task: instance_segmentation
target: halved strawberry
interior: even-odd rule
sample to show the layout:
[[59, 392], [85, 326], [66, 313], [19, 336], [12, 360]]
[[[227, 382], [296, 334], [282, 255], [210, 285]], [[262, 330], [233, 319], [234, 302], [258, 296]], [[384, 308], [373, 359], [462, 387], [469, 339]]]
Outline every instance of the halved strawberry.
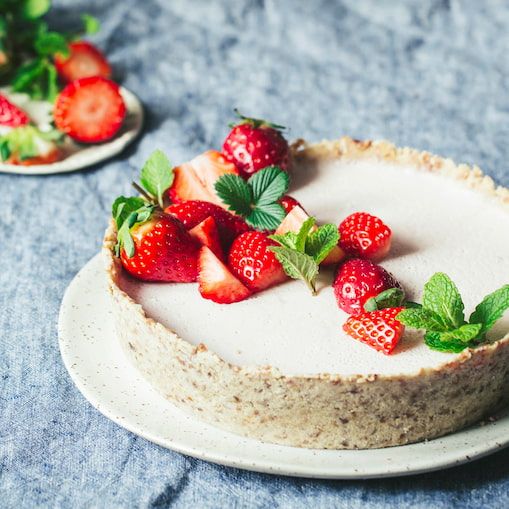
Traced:
[[353, 338], [376, 349], [377, 350], [387, 355], [391, 353], [399, 342], [405, 330], [405, 326], [395, 318], [405, 307], [398, 307], [394, 308], [386, 308], [374, 311], [349, 316], [342, 329]]
[[64, 88], [57, 98], [53, 112], [56, 127], [67, 134], [76, 141], [86, 143], [93, 143], [105, 141], [111, 138], [118, 132], [122, 125], [126, 114], [126, 107], [118, 86], [115, 82], [102, 77], [94, 76], [80, 79], [72, 82]]
[[228, 256], [228, 265], [234, 274], [249, 288], [254, 291], [259, 291], [287, 280], [288, 278], [281, 264], [277, 259], [274, 253], [268, 249], [271, 246], [278, 246], [276, 242], [269, 239], [266, 233], [253, 231], [249, 231], [237, 237], [234, 241]]
[[190, 161], [182, 164], [174, 168], [174, 181], [169, 191], [169, 195], [171, 202], [176, 203], [188, 200], [202, 200], [217, 204], [224, 208], [228, 208], [218, 196], [215, 190], [214, 186], [219, 177], [224, 174], [239, 174], [235, 165], [227, 161], [221, 153], [216, 151], [208, 151], [196, 157]]
[[218, 230], [213, 216], [208, 216], [208, 217], [189, 230], [189, 232], [194, 239], [202, 246], [208, 247], [220, 260], [224, 260], [224, 255]]
[[290, 195], [283, 195], [278, 201], [278, 202], [283, 208], [286, 214], [288, 214], [294, 207], [298, 206], [304, 210], [302, 206], [299, 201], [292, 196]]
[[368, 259], [372, 261], [379, 261], [386, 256], [390, 248], [392, 233], [389, 227], [379, 218], [373, 215], [362, 212], [357, 212], [350, 215], [341, 222], [339, 226], [340, 236], [339, 246], [350, 256]]
[[209, 299], [217, 303], [228, 304], [241, 301], [250, 296], [252, 292], [240, 280], [236, 278], [228, 268], [208, 247], [205, 246], [200, 249], [198, 260], [198, 274], [197, 278], [200, 293], [204, 298]]
[[[197, 274], [197, 262], [199, 247], [196, 242], [178, 219], [171, 215], [155, 209], [147, 219], [135, 222], [133, 226], [126, 230], [119, 230], [119, 252], [123, 267], [136, 278], [149, 281], [182, 282], [192, 282], [196, 280]], [[124, 234], [130, 236], [134, 244], [131, 249]]]
[[112, 75], [112, 69], [105, 55], [94, 45], [87, 41], [75, 41], [68, 44], [70, 55], [66, 58], [59, 54], [56, 55], [54, 63], [60, 77], [65, 84], [81, 78], [93, 76], [100, 76], [108, 78]]
[[4, 95], [0, 95], [0, 125], [14, 128], [22, 126], [29, 124], [30, 120], [28, 116], [25, 112], [6, 97]]
[[167, 207], [165, 211], [172, 214], [176, 217], [189, 229], [191, 229], [210, 216], [214, 218], [224, 251], [227, 253], [234, 239], [241, 234], [251, 229], [242, 218], [229, 212], [217, 204], [201, 200], [187, 200], [182, 202], [173, 204]]
[[[310, 217], [300, 205], [294, 205], [275, 231], [275, 235], [283, 235], [287, 232], [291, 231], [297, 233], [300, 229], [303, 223]], [[330, 265], [338, 263], [344, 259], [346, 255], [339, 245], [336, 245], [321, 263], [323, 265]], [[317, 228], [315, 225], [313, 229]]]
[[357, 314], [364, 311], [363, 307], [367, 300], [378, 295], [382, 292], [394, 288], [401, 289], [401, 284], [387, 271], [383, 267], [368, 260], [354, 258], [345, 262], [340, 268], [333, 284], [334, 295], [340, 309], [350, 314]]

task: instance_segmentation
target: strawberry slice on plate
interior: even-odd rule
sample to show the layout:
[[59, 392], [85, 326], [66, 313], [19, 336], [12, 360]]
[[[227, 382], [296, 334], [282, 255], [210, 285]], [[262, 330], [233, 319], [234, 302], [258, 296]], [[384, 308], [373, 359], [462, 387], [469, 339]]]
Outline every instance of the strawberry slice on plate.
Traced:
[[343, 330], [353, 338], [387, 355], [392, 353], [399, 342], [405, 330], [405, 326], [395, 318], [405, 307], [397, 307], [395, 308], [385, 308], [374, 311], [350, 316], [343, 326]]
[[0, 125], [14, 128], [27, 125], [31, 122], [28, 116], [25, 112], [6, 97], [4, 95], [0, 95]]
[[105, 141], [112, 138], [122, 126], [126, 113], [126, 106], [117, 84], [107, 78], [96, 76], [78, 79], [72, 82], [64, 88], [57, 98], [53, 112], [56, 127], [64, 132], [76, 141], [84, 143], [95, 143]]
[[189, 230], [189, 232], [194, 239], [202, 246], [208, 247], [220, 260], [224, 260], [224, 255], [219, 234], [216, 223], [213, 216], [208, 216], [207, 218]]
[[85, 77], [96, 76], [100, 76], [108, 78], [112, 75], [112, 68], [104, 54], [94, 45], [90, 42], [81, 40], [72, 42], [68, 44], [70, 55], [67, 57], [57, 54], [54, 62], [59, 76], [65, 84]]

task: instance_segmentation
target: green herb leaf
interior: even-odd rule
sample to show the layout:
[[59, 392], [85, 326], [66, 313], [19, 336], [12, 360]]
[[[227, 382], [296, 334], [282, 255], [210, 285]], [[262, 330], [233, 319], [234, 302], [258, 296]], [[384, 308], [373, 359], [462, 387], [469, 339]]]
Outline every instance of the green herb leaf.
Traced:
[[295, 279], [301, 279], [306, 283], [313, 295], [316, 295], [316, 278], [319, 271], [318, 265], [313, 258], [305, 253], [301, 252], [282, 246], [272, 246], [268, 248], [274, 252], [277, 259], [281, 263], [286, 274]]
[[396, 318], [403, 324], [416, 329], [424, 329], [435, 332], [442, 332], [448, 330], [446, 325], [443, 322], [440, 316], [432, 310], [423, 307], [419, 308], [408, 308], [401, 311]]
[[24, 0], [23, 5], [23, 13], [26, 18], [34, 20], [42, 16], [50, 9], [51, 5], [51, 0]]
[[81, 17], [82, 21], [83, 21], [86, 34], [93, 35], [99, 32], [100, 28], [100, 23], [97, 18], [94, 17], [88, 14], [83, 14]]
[[465, 324], [458, 328], [454, 330], [446, 331], [440, 333], [440, 337], [441, 341], [449, 342], [458, 341], [464, 343], [468, 343], [473, 340], [477, 337], [482, 327], [482, 324], [479, 323], [475, 324]]
[[338, 227], [334, 224], [329, 223], [319, 226], [317, 229], [310, 231], [307, 240], [305, 249], [306, 253], [310, 254], [318, 264], [325, 259], [330, 252], [337, 244], [340, 237]]
[[155, 150], [149, 157], [141, 171], [141, 175], [140, 180], [142, 185], [157, 201], [160, 207], [164, 209], [164, 194], [171, 186], [174, 179], [174, 175], [172, 167], [166, 155], [161, 150]]
[[501, 318], [505, 310], [509, 308], [509, 285], [504, 285], [504, 286], [485, 297], [481, 303], [476, 308], [469, 319], [469, 323], [479, 323], [483, 325], [479, 333], [482, 336], [493, 326], [496, 321]]
[[426, 345], [431, 349], [443, 352], [458, 353], [464, 350], [467, 346], [466, 344], [459, 341], [444, 341], [441, 337], [441, 333], [437, 332], [426, 332], [424, 336], [424, 340]]
[[283, 208], [277, 201], [288, 190], [289, 179], [288, 175], [277, 167], [272, 166], [260, 170], [253, 175], [247, 182], [238, 175], [226, 174], [219, 177], [214, 186], [218, 195], [231, 211], [245, 218], [246, 222], [255, 229], [270, 231], [277, 228], [286, 215]]
[[460, 295], [456, 286], [446, 274], [442, 273], [435, 273], [424, 286], [423, 307], [436, 313], [443, 321], [447, 328], [452, 329], [459, 328], [464, 322], [464, 314], [463, 316], [464, 305]]

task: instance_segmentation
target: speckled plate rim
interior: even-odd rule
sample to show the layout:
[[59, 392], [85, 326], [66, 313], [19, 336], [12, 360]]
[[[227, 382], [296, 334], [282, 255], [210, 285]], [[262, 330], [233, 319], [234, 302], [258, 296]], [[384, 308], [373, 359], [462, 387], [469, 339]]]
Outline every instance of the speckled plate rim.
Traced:
[[232, 434], [195, 419], [179, 410], [152, 389], [129, 364], [116, 340], [102, 260], [99, 253], [82, 268], [67, 288], [62, 301], [58, 324], [59, 342], [63, 361], [74, 383], [89, 402], [108, 418], [128, 430], [159, 445], [187, 455], [222, 465], [260, 472], [301, 477], [329, 479], [360, 479], [401, 476], [432, 471], [462, 464], [492, 453], [509, 445], [509, 408], [499, 414], [495, 420], [443, 438], [417, 444], [383, 449], [354, 451], [312, 450], [268, 444]]
[[106, 160], [120, 153], [131, 143], [135, 140], [142, 130], [144, 119], [144, 112], [142, 104], [136, 95], [125, 88], [121, 87], [120, 92], [126, 104], [127, 112], [125, 121], [119, 132], [110, 140], [101, 144], [85, 145], [76, 146], [76, 150], [63, 160], [50, 164], [26, 166], [16, 165], [0, 164], [0, 172], [27, 175], [45, 175], [71, 172], [81, 170]]

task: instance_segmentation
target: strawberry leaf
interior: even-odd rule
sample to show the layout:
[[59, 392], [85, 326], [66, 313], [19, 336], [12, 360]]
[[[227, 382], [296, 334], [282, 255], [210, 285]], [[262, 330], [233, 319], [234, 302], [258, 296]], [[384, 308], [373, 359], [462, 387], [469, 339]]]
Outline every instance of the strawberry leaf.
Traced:
[[313, 258], [305, 253], [282, 246], [272, 246], [268, 248], [274, 252], [275, 256], [282, 265], [287, 275], [295, 279], [302, 279], [307, 285], [313, 295], [316, 295], [316, 278], [319, 271], [318, 265]]
[[140, 181], [145, 190], [156, 199], [160, 207], [164, 209], [164, 193], [172, 184], [174, 179], [174, 175], [172, 167], [166, 155], [161, 150], [155, 150], [147, 160], [141, 171]]
[[285, 216], [284, 208], [276, 201], [287, 192], [289, 181], [288, 175], [277, 167], [271, 166], [258, 171], [247, 181], [238, 175], [228, 174], [221, 175], [214, 185], [217, 194], [230, 210], [244, 218], [247, 224], [256, 229], [267, 231], [275, 230]]

